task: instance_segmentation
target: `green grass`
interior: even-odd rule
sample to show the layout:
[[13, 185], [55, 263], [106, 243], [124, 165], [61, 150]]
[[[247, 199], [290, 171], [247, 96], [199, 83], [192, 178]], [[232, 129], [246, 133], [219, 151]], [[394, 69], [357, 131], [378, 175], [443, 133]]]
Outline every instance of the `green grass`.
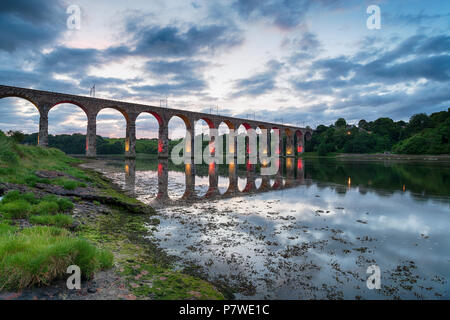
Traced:
[[60, 198], [53, 195], [47, 196], [41, 199], [37, 199], [33, 193], [21, 193], [15, 190], [7, 193], [0, 203], [0, 213], [3, 213], [7, 218], [16, 219], [25, 219], [32, 215], [54, 215], [71, 211], [75, 205], [69, 200], [64, 198]]
[[0, 212], [4, 213], [6, 217], [16, 219], [24, 219], [28, 217], [30, 213], [31, 206], [30, 203], [23, 199], [17, 199], [19, 200], [14, 200], [9, 202], [5, 204], [0, 204]]
[[91, 277], [96, 270], [110, 268], [112, 264], [112, 254], [98, 249], [86, 240], [73, 237], [67, 230], [53, 227], [42, 226], [29, 228], [19, 232], [14, 232], [3, 225], [0, 229], [0, 290], [18, 290], [26, 287], [47, 285], [55, 280], [66, 276], [67, 266], [76, 265], [80, 267], [83, 278], [87, 279]]
[[[67, 267], [71, 265], [79, 265], [83, 278], [90, 278], [95, 271], [112, 267], [113, 257], [110, 252], [98, 249], [86, 239], [75, 237], [66, 229], [72, 226], [74, 221], [71, 216], [63, 213], [71, 210], [74, 205], [70, 200], [50, 195], [38, 200], [33, 193], [21, 193], [17, 191], [10, 191], [5, 195], [0, 203], [0, 290], [19, 290], [26, 287], [47, 285], [55, 280], [66, 276]], [[18, 218], [27, 219], [34, 226], [20, 230], [12, 224]]]
[[43, 201], [33, 206], [30, 210], [32, 214], [39, 215], [55, 214], [59, 212], [59, 207], [57, 203], [55, 202], [47, 201]]
[[74, 220], [71, 216], [63, 214], [58, 214], [54, 215], [39, 215], [31, 216], [28, 221], [34, 225], [41, 225], [54, 226], [63, 228], [67, 228], [73, 225]]
[[65, 198], [60, 198], [56, 200], [59, 207], [59, 211], [62, 212], [66, 212], [70, 211], [74, 208], [74, 204], [69, 200]]
[[[36, 176], [35, 172], [39, 170], [54, 170], [62, 172], [87, 182], [91, 182], [89, 178], [81, 169], [75, 168], [72, 165], [81, 161], [68, 156], [58, 149], [32, 146], [16, 144], [15, 142], [0, 131], [0, 173], [1, 181], [10, 183], [27, 185], [33, 187], [38, 183], [50, 183], [50, 179], [41, 178]], [[62, 181], [61, 184], [65, 188], [64, 182], [68, 188], [74, 186], [66, 181]], [[84, 183], [75, 181], [78, 187]]]
[[87, 186], [86, 183], [75, 181], [77, 180], [74, 180], [66, 178], [58, 178], [53, 181], [54, 184], [62, 186], [64, 189], [69, 190], [74, 190], [79, 187], [85, 187]]

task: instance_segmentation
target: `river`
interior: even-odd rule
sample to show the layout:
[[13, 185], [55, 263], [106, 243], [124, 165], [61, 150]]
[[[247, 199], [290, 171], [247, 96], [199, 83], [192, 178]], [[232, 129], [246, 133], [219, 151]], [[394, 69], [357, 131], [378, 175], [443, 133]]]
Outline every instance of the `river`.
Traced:
[[[235, 299], [449, 299], [450, 252], [450, 162], [357, 161], [353, 160], [310, 159], [289, 159], [283, 161], [277, 174], [273, 176], [260, 176], [258, 168], [230, 165], [176, 166], [167, 161], [146, 157], [130, 160], [117, 157], [106, 157], [88, 161], [86, 165], [103, 173], [131, 195], [157, 209], [161, 223], [152, 233], [151, 238], [170, 254], [180, 257], [179, 267], [191, 266], [214, 283], [223, 284], [232, 289]], [[380, 290], [367, 285], [367, 279], [376, 274], [375, 268], [381, 271]]]

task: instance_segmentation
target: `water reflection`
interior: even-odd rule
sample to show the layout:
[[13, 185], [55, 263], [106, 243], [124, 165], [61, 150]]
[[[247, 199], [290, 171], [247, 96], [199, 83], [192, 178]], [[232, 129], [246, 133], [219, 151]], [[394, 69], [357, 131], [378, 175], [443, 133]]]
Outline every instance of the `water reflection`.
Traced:
[[[295, 160], [289, 159], [279, 162], [277, 174], [270, 176], [262, 176], [258, 174], [255, 165], [245, 165], [245, 171], [238, 171], [238, 165], [232, 163], [227, 165], [228, 178], [223, 176], [224, 172], [219, 172], [219, 166], [214, 163], [208, 165], [208, 184], [206, 192], [202, 192], [204, 188], [196, 188], [196, 180], [204, 178], [196, 174], [196, 169], [205, 169], [200, 166], [195, 166], [190, 164], [184, 165], [185, 185], [184, 183], [185, 191], [179, 199], [175, 199], [169, 195], [169, 165], [170, 161], [167, 159], [158, 159], [157, 169], [158, 187], [157, 194], [151, 205], [179, 205], [188, 204], [199, 201], [223, 199], [239, 196], [242, 196], [296, 187], [305, 183], [302, 159]], [[136, 195], [136, 160], [128, 159], [125, 162], [125, 189], [131, 194]], [[296, 167], [293, 162], [297, 160], [299, 164]], [[221, 186], [219, 186], [219, 181], [222, 181]], [[283, 177], [283, 171], [286, 171]], [[219, 189], [223, 190], [221, 193]]]
[[[179, 191], [181, 186], [177, 186], [178, 201], [197, 201], [208, 199], [214, 199], [221, 196], [226, 198], [241, 195], [295, 187], [299, 185], [316, 183], [321, 189], [333, 184], [337, 193], [344, 194], [353, 188], [364, 195], [370, 190], [375, 192], [381, 196], [388, 196], [398, 192], [411, 194], [418, 201], [431, 198], [436, 200], [450, 196], [450, 163], [392, 162], [372, 162], [320, 160], [308, 160], [289, 158], [280, 160], [277, 164], [278, 168], [277, 173], [271, 176], [263, 176], [259, 174], [260, 169], [253, 165], [194, 165], [176, 166], [166, 159], [154, 159], [149, 162], [141, 160], [126, 159], [124, 166], [125, 180], [125, 189], [131, 194], [135, 194], [136, 184], [136, 172], [146, 172], [157, 171], [158, 183], [158, 190], [156, 200], [169, 203], [175, 196], [167, 189], [171, 184], [169, 174], [176, 174], [175, 180], [180, 183], [179, 176], [185, 174], [184, 193]], [[109, 164], [118, 165], [118, 161]]]
[[[161, 224], [153, 235], [163, 249], [201, 267], [211, 280], [228, 284], [234, 288], [237, 298], [273, 298], [277, 299], [342, 298], [425, 298], [430, 299], [449, 298], [450, 256], [450, 194], [448, 189], [449, 163], [371, 163], [303, 160], [294, 158], [279, 161], [277, 174], [270, 176], [260, 176], [260, 168], [245, 165], [175, 166], [166, 160], [111, 162], [100, 169], [139, 199], [158, 208]], [[382, 291], [368, 290], [365, 285], [367, 266], [378, 264], [382, 271]], [[175, 199], [175, 189], [181, 196]]]

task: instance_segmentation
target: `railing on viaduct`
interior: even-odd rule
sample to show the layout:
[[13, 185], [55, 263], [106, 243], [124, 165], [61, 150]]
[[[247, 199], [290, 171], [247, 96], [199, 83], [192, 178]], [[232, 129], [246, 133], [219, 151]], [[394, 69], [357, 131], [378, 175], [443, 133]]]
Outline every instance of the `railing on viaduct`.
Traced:
[[0, 98], [14, 97], [22, 98], [34, 104], [40, 113], [38, 142], [39, 146], [48, 146], [48, 115], [50, 110], [58, 105], [68, 103], [80, 107], [85, 113], [88, 120], [86, 136], [86, 157], [96, 157], [97, 115], [101, 110], [109, 108], [115, 109], [122, 113], [126, 121], [126, 129], [125, 152], [126, 157], [133, 158], [136, 154], [135, 148], [136, 144], [136, 118], [143, 113], [152, 114], [157, 120], [159, 124], [158, 143], [158, 155], [162, 158], [167, 158], [169, 154], [168, 144], [169, 140], [168, 129], [169, 120], [173, 117], [178, 117], [183, 120], [190, 137], [190, 149], [193, 150], [195, 122], [203, 119], [208, 125], [210, 129], [217, 129], [222, 122], [226, 124], [230, 130], [237, 130], [242, 125], [247, 129], [265, 129], [268, 133], [272, 130], [279, 130], [280, 142], [285, 136], [286, 146], [279, 153], [283, 156], [293, 156], [304, 151], [304, 140], [312, 135], [312, 129], [303, 128], [268, 122], [237, 118], [225, 116], [168, 108], [118, 101], [66, 94], [10, 86], [0, 85]]

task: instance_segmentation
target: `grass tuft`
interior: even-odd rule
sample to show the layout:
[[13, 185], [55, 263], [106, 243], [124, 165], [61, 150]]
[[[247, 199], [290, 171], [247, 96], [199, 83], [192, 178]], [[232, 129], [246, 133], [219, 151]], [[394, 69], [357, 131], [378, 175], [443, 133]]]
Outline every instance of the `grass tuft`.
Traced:
[[32, 227], [13, 234], [9, 233], [2, 233], [0, 236], [0, 290], [18, 290], [26, 287], [47, 285], [55, 280], [66, 276], [67, 267], [71, 265], [76, 265], [80, 267], [83, 278], [87, 279], [91, 277], [96, 270], [108, 268], [112, 266], [112, 260], [110, 259], [110, 254], [98, 249], [87, 241], [83, 239], [78, 239], [71, 236], [69, 232], [64, 229], [52, 227]]
[[42, 201], [31, 208], [31, 213], [36, 215], [38, 214], [40, 215], [57, 214], [59, 210], [59, 206], [57, 202], [46, 201]]
[[36, 215], [32, 216], [29, 218], [29, 222], [36, 225], [42, 225], [53, 226], [63, 228], [67, 228], [73, 225], [74, 221], [72, 217], [68, 215], [62, 214], [57, 214], [55, 215]]
[[0, 212], [3, 212], [8, 218], [17, 219], [24, 219], [28, 217], [31, 206], [27, 201], [23, 199], [18, 199], [20, 200], [15, 200], [8, 202], [5, 204], [2, 203], [0, 206]]

